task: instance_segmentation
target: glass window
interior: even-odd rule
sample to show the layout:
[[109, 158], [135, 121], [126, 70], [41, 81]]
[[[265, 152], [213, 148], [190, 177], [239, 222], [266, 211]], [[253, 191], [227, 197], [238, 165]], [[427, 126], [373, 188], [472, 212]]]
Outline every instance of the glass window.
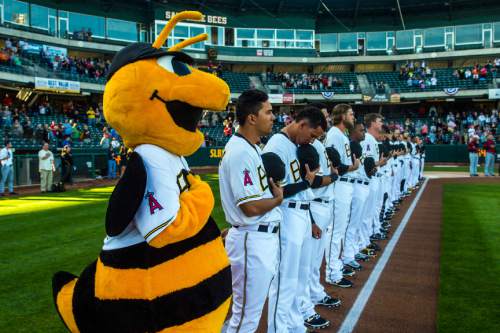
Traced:
[[24, 25], [29, 25], [29, 18], [28, 13], [29, 9], [28, 7], [28, 3], [14, 0], [4, 0], [4, 20], [17, 24]]
[[218, 45], [224, 45], [224, 36], [225, 32], [223, 27], [219, 27], [217, 28], [218, 30]]
[[49, 8], [42, 6], [40, 6], [35, 4], [31, 4], [31, 26], [39, 28], [48, 29], [48, 22]]
[[411, 30], [406, 30], [404, 31], [397, 31], [396, 34], [396, 48], [399, 49], [407, 49], [414, 48], [414, 32]]
[[313, 38], [313, 32], [309, 30], [296, 30], [296, 39], [299, 40], [312, 40]]
[[251, 39], [255, 38], [255, 29], [237, 29], [237, 38], [240, 38]]
[[337, 41], [338, 41], [336, 33], [328, 33], [324, 34], [320, 34], [319, 36], [320, 44], [320, 52], [336, 52], [337, 50]]
[[338, 33], [339, 43], [339, 51], [357, 51], [358, 47], [357, 42], [357, 33], [340, 33], [339, 35]]
[[236, 46], [243, 47], [256, 47], [256, 43], [255, 40], [251, 39], [253, 40], [244, 39], [241, 39], [237, 40]]
[[174, 28], [174, 36], [177, 37], [181, 37], [188, 38], [189, 36], [189, 28], [188, 26], [178, 25]]
[[444, 46], [445, 42], [444, 28], [432, 28], [428, 29], [425, 29], [424, 34], [424, 47], [435, 46]]
[[137, 24], [134, 22], [108, 18], [107, 21], [107, 38], [122, 40], [131, 41], [137, 41], [138, 37]]
[[462, 26], [455, 26], [455, 44], [478, 44], [482, 43], [482, 29], [481, 25], [466, 25]]
[[294, 42], [291, 40], [283, 40], [279, 41], [276, 41], [276, 46], [282, 48], [293, 48], [294, 46]]
[[313, 48], [313, 42], [311, 41], [297, 41], [295, 44], [297, 48]]
[[62, 18], [68, 18], [69, 16], [68, 12], [69, 13], [70, 12], [65, 11], [61, 11], [60, 9], [59, 13], [59, 17]]
[[90, 30], [92, 36], [104, 38], [105, 36], [105, 17], [100, 17], [71, 12], [69, 12], [69, 32], [72, 33], [83, 31], [87, 32]]
[[366, 33], [367, 43], [367, 50], [384, 50], [387, 48], [386, 33], [387, 32], [368, 32]]
[[190, 29], [190, 37], [192, 37], [205, 33], [205, 28], [203, 27], [191, 26]]
[[275, 34], [275, 30], [267, 29], [266, 30], [262, 29], [257, 29], [257, 38], [262, 39], [274, 39]]
[[500, 41], [500, 22], [496, 23], [495, 22], [493, 26], [494, 30], [494, 41]]
[[293, 40], [294, 38], [294, 31], [292, 30], [277, 30], [277, 34], [276, 38], [279, 39], [284, 39]]

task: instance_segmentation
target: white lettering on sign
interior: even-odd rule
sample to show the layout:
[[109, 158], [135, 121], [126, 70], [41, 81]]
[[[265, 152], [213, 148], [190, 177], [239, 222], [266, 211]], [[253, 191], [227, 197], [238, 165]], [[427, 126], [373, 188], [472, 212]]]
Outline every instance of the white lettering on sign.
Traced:
[[[227, 17], [221, 16], [206, 15], [202, 15], [202, 17], [201, 21], [194, 21], [197, 22], [202, 22], [210, 24], [217, 24], [226, 25], [227, 23]], [[169, 20], [174, 16], [178, 13], [177, 12], [171, 11], [165, 11], [165, 17], [168, 21]]]

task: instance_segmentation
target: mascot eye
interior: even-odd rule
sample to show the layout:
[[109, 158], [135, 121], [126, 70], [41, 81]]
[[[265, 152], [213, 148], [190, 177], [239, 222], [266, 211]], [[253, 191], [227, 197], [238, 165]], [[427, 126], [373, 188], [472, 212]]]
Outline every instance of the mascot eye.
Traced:
[[180, 76], [184, 76], [190, 74], [191, 72], [188, 66], [184, 63], [178, 60], [177, 60], [172, 56], [164, 56], [159, 58], [158, 57], [157, 63], [163, 68], [170, 72], [172, 72]]

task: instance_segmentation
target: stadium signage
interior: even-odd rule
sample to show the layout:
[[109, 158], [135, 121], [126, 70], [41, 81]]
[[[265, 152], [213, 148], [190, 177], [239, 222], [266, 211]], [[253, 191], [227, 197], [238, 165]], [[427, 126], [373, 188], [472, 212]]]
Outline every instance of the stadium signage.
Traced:
[[452, 96], [457, 94], [459, 90], [459, 88], [445, 88], [444, 91], [446, 94]]
[[325, 99], [330, 100], [334, 98], [334, 92], [332, 91], [328, 91], [330, 92], [323, 91], [325, 92], [321, 92], [321, 94]]
[[40, 90], [52, 91], [68, 93], [80, 93], [80, 82], [55, 79], [35, 77], [35, 89]]
[[[223, 16], [206, 15], [204, 14], [203, 13], [201, 22], [209, 24], [217, 24], [226, 25], [227, 23], [227, 17]], [[165, 11], [165, 16], [166, 20], [170, 20], [171, 18], [177, 14], [177, 12], [173, 11]], [[201, 21], [197, 21], [195, 22], [199, 22]]]

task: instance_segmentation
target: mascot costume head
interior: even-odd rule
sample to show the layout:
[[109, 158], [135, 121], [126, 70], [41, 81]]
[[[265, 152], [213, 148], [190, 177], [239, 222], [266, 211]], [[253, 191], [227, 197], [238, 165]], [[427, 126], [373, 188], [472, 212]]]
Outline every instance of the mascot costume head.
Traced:
[[215, 76], [192, 68], [192, 58], [179, 51], [184, 47], [206, 39], [207, 35], [203, 34], [186, 40], [166, 50], [160, 49], [177, 22], [184, 20], [200, 20], [203, 16], [198, 12], [181, 12], [170, 20], [153, 44], [137, 43], [128, 46], [117, 53], [110, 68], [104, 94], [104, 114], [107, 121], [122, 137], [125, 145], [133, 149], [125, 173], [116, 186], [109, 201], [105, 220], [106, 236], [100, 255], [78, 276], [65, 272], [57, 272], [53, 278], [53, 295], [57, 311], [67, 328], [73, 332], [220, 332], [231, 302], [231, 275], [229, 263], [220, 236], [220, 232], [210, 215], [214, 205], [214, 198], [209, 186], [190, 171], [184, 157], [195, 152], [203, 142], [203, 134], [196, 128], [204, 109], [219, 111], [224, 110], [229, 100], [230, 94], [227, 84]]

